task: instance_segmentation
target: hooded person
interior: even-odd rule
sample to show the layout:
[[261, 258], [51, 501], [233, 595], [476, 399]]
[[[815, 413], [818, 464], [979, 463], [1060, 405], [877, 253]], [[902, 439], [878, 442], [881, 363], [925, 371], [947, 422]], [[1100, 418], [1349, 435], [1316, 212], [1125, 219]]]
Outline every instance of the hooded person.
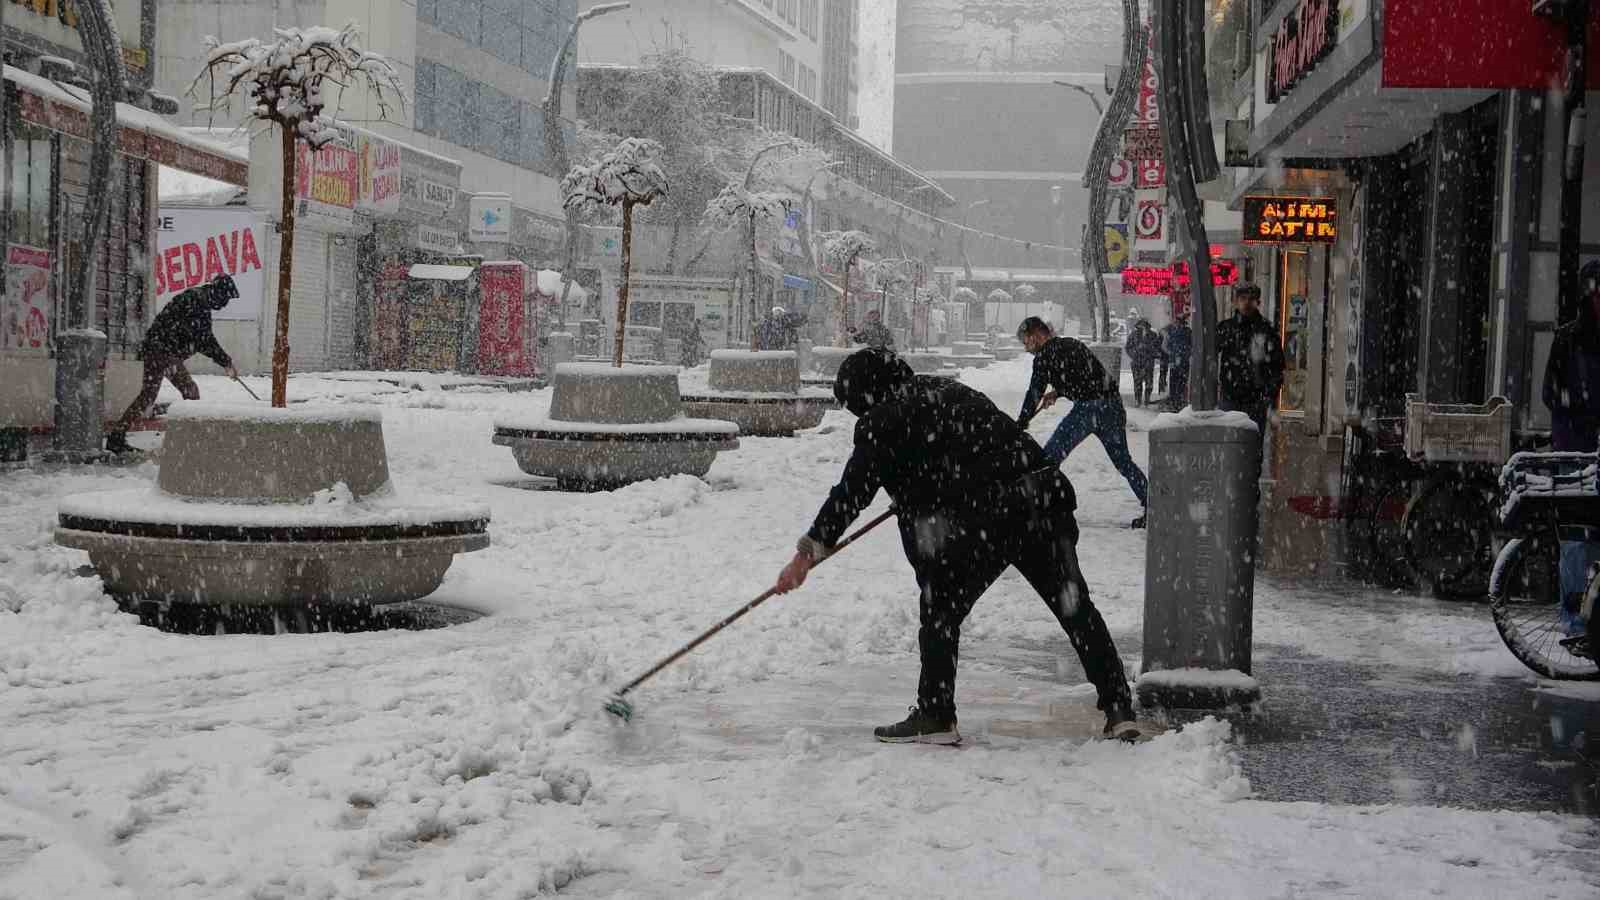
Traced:
[[157, 399], [162, 380], [169, 380], [185, 400], [197, 400], [200, 396], [199, 388], [185, 367], [186, 360], [197, 353], [205, 355], [225, 370], [230, 377], [237, 377], [237, 372], [229, 355], [218, 342], [213, 330], [212, 315], [240, 296], [234, 280], [224, 273], [208, 283], [185, 291], [172, 298], [150, 324], [140, 348], [143, 369], [142, 390], [107, 434], [106, 450], [118, 453], [130, 451], [125, 435], [133, 422], [145, 415]]
[[803, 585], [812, 566], [826, 556], [881, 489], [889, 495], [897, 515], [903, 550], [915, 573], [920, 592], [918, 635], [921, 665], [916, 704], [904, 721], [876, 728], [875, 737], [884, 742], [959, 743], [954, 697], [961, 624], [979, 598], [1008, 566], [1015, 566], [1034, 588], [1063, 627], [1097, 693], [1107, 735], [1130, 740], [1139, 735], [1123, 666], [1103, 619], [1091, 601], [1076, 553], [1075, 497], [1071, 483], [1029, 435], [982, 394], [953, 380], [915, 375], [906, 363], [888, 350], [868, 347], [851, 355], [841, 364], [833, 390], [842, 407], [858, 417], [852, 456], [775, 585], [780, 594]]

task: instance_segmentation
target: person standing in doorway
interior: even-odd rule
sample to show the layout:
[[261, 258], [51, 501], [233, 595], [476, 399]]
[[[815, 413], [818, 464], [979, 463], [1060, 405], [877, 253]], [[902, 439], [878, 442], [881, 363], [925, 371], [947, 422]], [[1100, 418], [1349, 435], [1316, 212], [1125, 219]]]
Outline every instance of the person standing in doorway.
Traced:
[[126, 453], [132, 449], [126, 439], [127, 432], [134, 422], [146, 414], [157, 399], [162, 381], [169, 380], [185, 400], [199, 400], [199, 388], [185, 367], [186, 360], [197, 353], [205, 355], [225, 370], [229, 377], [238, 378], [230, 355], [221, 346], [213, 332], [212, 315], [240, 296], [233, 279], [224, 273], [211, 282], [179, 293], [158, 313], [149, 328], [140, 349], [143, 366], [142, 388], [139, 394], [109, 431], [106, 438], [106, 450], [113, 453]]
[[[1600, 259], [1587, 263], [1580, 272], [1582, 298], [1577, 319], [1558, 328], [1551, 348], [1542, 389], [1543, 401], [1552, 413], [1552, 448], [1559, 452], [1594, 453], [1600, 446]], [[1593, 657], [1593, 645], [1587, 633], [1587, 617], [1581, 607], [1591, 574], [1600, 563], [1600, 529], [1563, 525], [1560, 536], [1560, 581], [1563, 600], [1563, 616], [1569, 636], [1562, 642], [1574, 655]]]
[[1234, 314], [1218, 324], [1217, 349], [1219, 365], [1219, 406], [1226, 411], [1245, 412], [1265, 436], [1268, 410], [1274, 405], [1284, 379], [1284, 357], [1278, 331], [1261, 313], [1261, 289], [1256, 284], [1245, 282], [1235, 289], [1233, 301]]
[[1084, 343], [1072, 338], [1055, 336], [1050, 325], [1037, 317], [1029, 317], [1021, 323], [1016, 334], [1028, 352], [1035, 357], [1032, 377], [1017, 422], [1025, 430], [1035, 415], [1064, 397], [1073, 401], [1073, 406], [1044, 447], [1044, 454], [1059, 466], [1076, 446], [1092, 434], [1099, 438], [1110, 460], [1128, 482], [1140, 504], [1142, 513], [1131, 522], [1132, 528], [1143, 528], [1146, 520], [1143, 510], [1148, 505], [1146, 476], [1131, 457], [1126, 436], [1126, 413], [1117, 385], [1108, 377], [1103, 365]]

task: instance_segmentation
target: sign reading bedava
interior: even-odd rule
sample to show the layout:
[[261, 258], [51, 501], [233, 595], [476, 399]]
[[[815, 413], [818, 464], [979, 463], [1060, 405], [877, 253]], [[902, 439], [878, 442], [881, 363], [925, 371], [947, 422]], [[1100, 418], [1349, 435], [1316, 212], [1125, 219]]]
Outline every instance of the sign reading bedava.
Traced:
[[1335, 243], [1338, 235], [1337, 202], [1328, 198], [1246, 197], [1244, 203], [1244, 242], [1249, 243]]

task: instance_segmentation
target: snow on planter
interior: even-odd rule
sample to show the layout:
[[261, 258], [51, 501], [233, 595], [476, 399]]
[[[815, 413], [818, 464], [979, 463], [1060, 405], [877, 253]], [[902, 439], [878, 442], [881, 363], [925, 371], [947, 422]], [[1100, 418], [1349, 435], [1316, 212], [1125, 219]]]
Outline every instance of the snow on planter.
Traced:
[[823, 346], [812, 347], [811, 359], [813, 371], [830, 385], [837, 376], [838, 371], [844, 360], [853, 353], [858, 351], [861, 347], [842, 348]]
[[1136, 692], [1143, 704], [1167, 708], [1209, 709], [1224, 706], [1243, 706], [1254, 703], [1261, 698], [1260, 684], [1251, 676], [1235, 669], [1216, 669], [1188, 667], [1146, 671], [1136, 681]]
[[[707, 386], [692, 383], [682, 396], [686, 414], [703, 418], [724, 420], [735, 423], [744, 435], [792, 436], [795, 431], [816, 427], [833, 401], [831, 393], [801, 387], [798, 353], [791, 351], [717, 350], [712, 352]], [[684, 377], [697, 380], [697, 371]]]
[[980, 342], [969, 342], [953, 342], [951, 354], [949, 358], [950, 362], [961, 368], [985, 368], [996, 360], [994, 356], [986, 352], [984, 345]]
[[501, 419], [495, 423], [494, 444], [510, 447], [524, 473], [555, 478], [563, 489], [603, 488], [678, 474], [704, 476], [719, 451], [738, 449], [738, 425], [724, 421], [684, 417], [676, 367], [632, 365], [619, 367], [590, 363], [564, 363], [555, 368], [550, 417], [536, 420]]
[[390, 483], [380, 415], [376, 412], [184, 403], [172, 409], [155, 487], [67, 497], [59, 504], [56, 543], [86, 551], [109, 592], [140, 600], [240, 606], [304, 606], [324, 604], [384, 604], [418, 599], [436, 591], [456, 554], [488, 547], [489, 512], [483, 505], [398, 493]]
[[927, 351], [925, 352], [910, 352], [899, 354], [900, 358], [906, 362], [916, 374], [938, 375], [953, 378], [958, 376], [959, 372], [956, 368], [947, 368], [946, 364], [951, 358], [946, 354]]

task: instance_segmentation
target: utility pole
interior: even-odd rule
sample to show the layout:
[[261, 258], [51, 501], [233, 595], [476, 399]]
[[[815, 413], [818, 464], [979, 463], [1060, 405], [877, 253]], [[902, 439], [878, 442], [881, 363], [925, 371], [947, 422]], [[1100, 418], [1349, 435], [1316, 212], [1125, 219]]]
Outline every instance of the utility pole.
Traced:
[[1057, 325], [1064, 326], [1066, 319], [1066, 285], [1065, 272], [1066, 258], [1065, 235], [1065, 208], [1063, 202], [1063, 186], [1058, 184], [1051, 187], [1051, 199], [1054, 212], [1057, 250], [1056, 259], [1056, 273], [1057, 289], [1060, 293], [1061, 318]]
[[1586, 118], [1586, 73], [1587, 36], [1590, 18], [1590, 0], [1533, 0], [1534, 13], [1557, 19], [1565, 28], [1565, 55], [1563, 77], [1563, 111], [1565, 115], [1565, 151], [1562, 170], [1563, 190], [1560, 208], [1558, 318], [1562, 323], [1577, 319], [1581, 300], [1579, 281]]

